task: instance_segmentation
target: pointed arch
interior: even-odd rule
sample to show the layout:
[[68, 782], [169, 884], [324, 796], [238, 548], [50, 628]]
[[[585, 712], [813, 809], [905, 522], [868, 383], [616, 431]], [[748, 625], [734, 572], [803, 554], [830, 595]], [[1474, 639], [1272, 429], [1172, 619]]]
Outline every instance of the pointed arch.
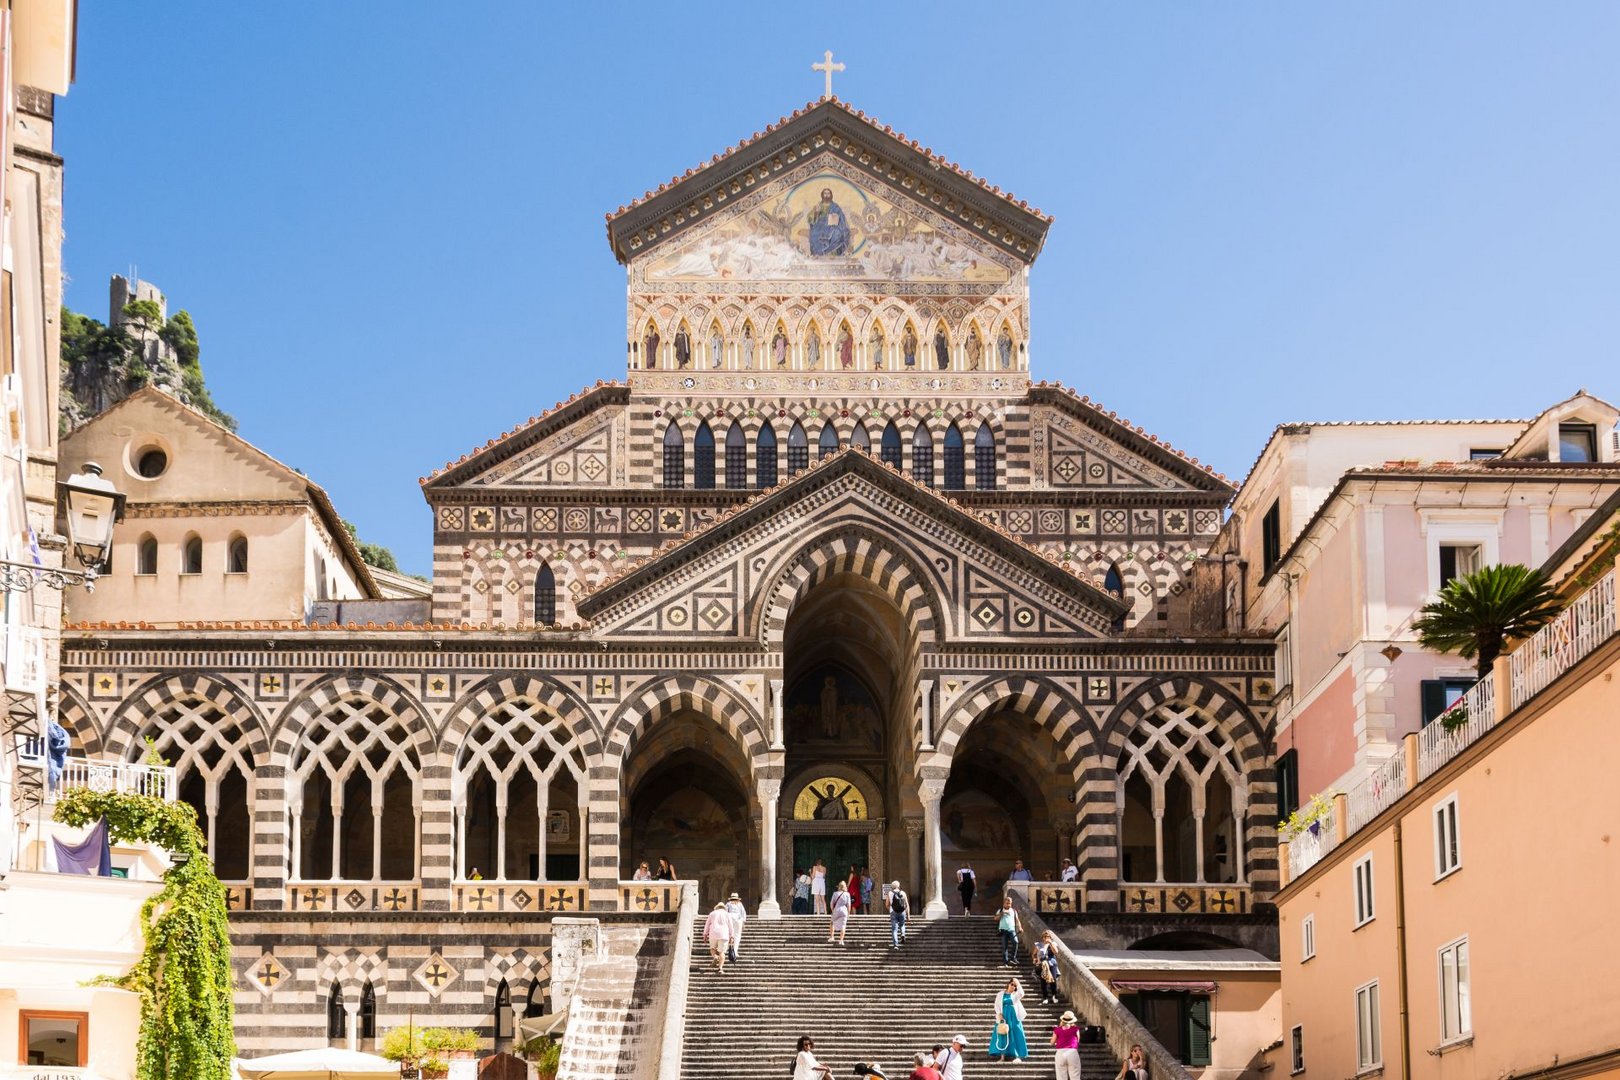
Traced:
[[818, 459], [823, 459], [837, 452], [840, 447], [840, 440], [838, 431], [835, 425], [830, 421], [823, 424], [818, 440]]
[[500, 1043], [514, 1038], [515, 1030], [512, 995], [508, 980], [503, 978], [498, 981], [493, 1002], [493, 1036], [498, 1048]]
[[549, 626], [557, 623], [556, 589], [555, 575], [547, 560], [542, 560], [535, 574], [534, 587], [534, 618], [537, 626]]
[[963, 490], [965, 486], [965, 448], [963, 435], [957, 423], [953, 421], [947, 428], [943, 437], [943, 489], [948, 490]]
[[934, 487], [933, 440], [925, 422], [918, 422], [913, 434], [911, 475], [916, 482], [929, 487]]
[[612, 771], [616, 780], [636, 743], [650, 728], [664, 718], [683, 712], [693, 712], [712, 720], [734, 739], [756, 778], [768, 767], [771, 753], [763, 718], [755, 704], [726, 684], [706, 676], [683, 674], [654, 679], [633, 689], [607, 725], [602, 759]]
[[663, 487], [667, 489], [679, 489], [685, 487], [685, 445], [684, 436], [678, 424], [672, 420], [666, 427], [662, 440], [662, 475]]
[[870, 455], [871, 449], [871, 439], [865, 423], [857, 420], [852, 430], [850, 438], [850, 446]]
[[713, 489], [716, 483], [715, 454], [715, 437], [707, 419], [699, 422], [693, 441], [693, 488], [701, 490]]
[[807, 468], [809, 463], [809, 454], [807, 434], [801, 422], [796, 419], [789, 431], [787, 441], [787, 470], [789, 478]]
[[755, 487], [762, 489], [775, 486], [778, 478], [778, 457], [777, 438], [769, 421], [762, 424], [756, 439], [755, 454]]
[[950, 370], [952, 366], [952, 347], [951, 336], [942, 318], [936, 323], [930, 345], [930, 358], [933, 366], [939, 370]]
[[725, 483], [727, 488], [734, 490], [746, 488], [748, 483], [747, 472], [747, 440], [741, 420], [733, 420], [727, 432], [725, 443]]
[[997, 457], [995, 436], [990, 422], [987, 418], [981, 422], [975, 435], [974, 444], [974, 463], [975, 487], [979, 490], [995, 490], [997, 485]]
[[197, 533], [191, 533], [186, 536], [181, 549], [181, 562], [179, 572], [183, 575], [198, 575], [202, 573], [203, 563], [203, 542]]
[[881, 436], [880, 453], [881, 462], [898, 470], [902, 468], [902, 443], [899, 429], [895, 421], [891, 419], [885, 427]]
[[900, 611], [904, 625], [910, 626], [921, 644], [930, 645], [947, 631], [942, 582], [929, 572], [927, 560], [893, 537], [880, 535], [863, 524], [840, 523], [815, 536], [760, 575], [759, 581], [775, 583], [752, 609], [759, 612], [756, 632], [761, 643], [774, 648], [782, 647], [788, 619], [795, 604], [814, 587], [835, 574], [850, 573], [864, 577], [888, 595]]
[[376, 997], [373, 981], [367, 980], [361, 990], [357, 1020], [359, 1029], [357, 1034], [360, 1040], [376, 1039]]
[[671, 355], [673, 364], [676, 369], [687, 369], [691, 366], [693, 346], [692, 341], [692, 333], [686, 320], [682, 318], [678, 324], [672, 343]]
[[1073, 694], [1040, 677], [1011, 675], [990, 677], [964, 691], [939, 725], [935, 739], [935, 749], [949, 761], [971, 726], [982, 719], [1004, 710], [1014, 710], [1028, 717], [1051, 734], [1064, 753], [1078, 789], [1085, 782], [1087, 762], [1085, 751], [1094, 743], [1095, 731], [1087, 712]]
[[249, 567], [249, 547], [247, 538], [239, 532], [235, 532], [230, 536], [227, 547], [226, 574], [247, 574]]

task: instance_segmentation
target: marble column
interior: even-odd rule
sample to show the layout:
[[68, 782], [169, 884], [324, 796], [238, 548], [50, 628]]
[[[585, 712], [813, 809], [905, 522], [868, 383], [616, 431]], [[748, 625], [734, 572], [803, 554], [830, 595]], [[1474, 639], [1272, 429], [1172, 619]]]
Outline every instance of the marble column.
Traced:
[[931, 920], [948, 917], [948, 910], [943, 899], [941, 819], [941, 803], [946, 779], [923, 779], [919, 785], [919, 794], [924, 807], [924, 874], [925, 896], [924, 917]]
[[760, 826], [760, 866], [761, 898], [756, 913], [758, 918], [770, 920], [780, 919], [782, 915], [777, 895], [778, 872], [777, 867], [777, 837], [779, 800], [782, 782], [778, 777], [758, 781], [758, 796], [762, 811]]
[[[920, 855], [922, 838], [924, 834], [924, 821], [916, 818], [905, 818], [903, 823], [908, 840], [906, 875], [904, 883], [919, 892], [922, 875]], [[897, 867], [890, 880], [900, 879], [900, 871]]]

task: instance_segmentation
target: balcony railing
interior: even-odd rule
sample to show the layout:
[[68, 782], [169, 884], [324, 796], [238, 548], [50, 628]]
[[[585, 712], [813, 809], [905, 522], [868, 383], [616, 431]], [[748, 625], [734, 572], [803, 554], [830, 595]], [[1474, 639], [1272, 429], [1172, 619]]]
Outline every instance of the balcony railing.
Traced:
[[[65, 789], [84, 788], [99, 792], [115, 792], [150, 796], [172, 802], [176, 796], [176, 769], [172, 767], [70, 758], [64, 764], [63, 771], [49, 797]], [[18, 765], [43, 771], [48, 768], [42, 739], [31, 738], [23, 741]]]
[[4, 646], [3, 653], [5, 690], [19, 693], [36, 694], [45, 688], [46, 666], [43, 632], [37, 627], [14, 624], [1, 624], [4, 631]]
[[1404, 752], [1397, 752], [1347, 794], [1347, 828], [1350, 833], [1358, 830], [1399, 799], [1410, 787]]
[[1591, 588], [1573, 601], [1562, 613], [1514, 651], [1510, 658], [1510, 680], [1513, 710], [1520, 707], [1616, 632], [1616, 572], [1612, 570]]
[[[1579, 596], [1554, 620], [1498, 662], [1496, 672], [1473, 685], [1452, 707], [1411, 738], [1416, 740], [1415, 755], [1409, 743], [1351, 791], [1344, 803], [1346, 836], [1358, 831], [1404, 795], [1415, 783], [1428, 778], [1499, 723], [1500, 718], [1520, 708], [1617, 633], [1616, 572], [1612, 570]], [[1334, 849], [1333, 818], [1328, 817], [1318, 835], [1303, 833], [1288, 840], [1288, 868], [1290, 881], [1303, 874]], [[1508, 703], [1498, 701], [1497, 687], [1504, 663], [1506, 667]], [[1410, 776], [1409, 756], [1415, 756], [1416, 776]]]

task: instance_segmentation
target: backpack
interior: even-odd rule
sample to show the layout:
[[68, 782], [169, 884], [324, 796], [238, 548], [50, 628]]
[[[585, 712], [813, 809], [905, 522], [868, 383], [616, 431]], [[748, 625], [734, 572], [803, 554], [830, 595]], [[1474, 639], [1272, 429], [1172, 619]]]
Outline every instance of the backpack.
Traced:
[[903, 914], [907, 913], [907, 904], [905, 895], [901, 890], [891, 893], [890, 906], [891, 912]]

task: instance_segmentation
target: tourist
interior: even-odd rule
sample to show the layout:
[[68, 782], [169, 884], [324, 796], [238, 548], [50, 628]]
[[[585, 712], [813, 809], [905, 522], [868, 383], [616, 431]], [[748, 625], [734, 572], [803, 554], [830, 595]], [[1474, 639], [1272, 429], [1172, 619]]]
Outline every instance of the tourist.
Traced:
[[1017, 882], [1029, 882], [1033, 880], [1033, 875], [1025, 866], [1021, 859], [1015, 860], [1014, 868], [1009, 876], [1008, 881]]
[[1021, 933], [1021, 921], [1012, 903], [1011, 895], [1004, 897], [1003, 906], [998, 913], [997, 928], [1002, 944], [1003, 958], [1003, 965], [1010, 967], [1015, 965]]
[[909, 905], [907, 896], [900, 886], [900, 882], [896, 880], [891, 885], [888, 905], [890, 914], [892, 949], [899, 949], [906, 938], [906, 925]]
[[911, 1075], [905, 1080], [940, 1080], [939, 1070], [934, 1067], [934, 1059], [927, 1054], [911, 1054]]
[[476, 881], [484, 880], [480, 870], [476, 865], [471, 870], [468, 876], [469, 880]]
[[851, 896], [844, 881], [839, 880], [831, 902], [831, 916], [828, 943], [832, 943], [836, 940], [838, 944], [845, 945], [845, 930], [851, 907]]
[[730, 948], [732, 929], [731, 918], [724, 903], [717, 903], [706, 918], [704, 928], [704, 938], [709, 947], [709, 951], [718, 973], [724, 971]]
[[676, 872], [672, 863], [666, 857], [659, 857], [659, 866], [655, 879], [661, 881], [672, 881], [676, 880]]
[[738, 955], [743, 928], [747, 915], [745, 907], [738, 893], [732, 891], [725, 906], [732, 925], [729, 959], [735, 963], [738, 959]]
[[642, 861], [633, 875], [632, 881], [651, 881], [653, 877], [647, 861]]
[[874, 909], [872, 905], [872, 895], [874, 891], [874, 881], [868, 872], [868, 868], [863, 865], [860, 869], [860, 899], [862, 908], [869, 913], [873, 913]]
[[1128, 1056], [1114, 1080], [1148, 1080], [1149, 1072], [1144, 1052], [1140, 1044], [1132, 1044]]
[[814, 1040], [807, 1034], [798, 1039], [798, 1048], [791, 1080], [823, 1080], [832, 1076], [833, 1071], [830, 1067], [821, 1065], [813, 1054]]
[[847, 883], [847, 887], [851, 897], [850, 904], [852, 914], [861, 914], [861, 875], [858, 867], [852, 864]]
[[963, 1034], [958, 1034], [953, 1037], [952, 1044], [937, 1057], [939, 1071], [943, 1080], [963, 1080], [963, 1050], [971, 1043]]
[[1060, 881], [1067, 883], [1071, 883], [1077, 880], [1079, 872], [1077, 868], [1071, 859], [1065, 858], [1062, 863], [1062, 868], [1060, 874]]
[[964, 862], [961, 868], [957, 871], [958, 889], [962, 902], [963, 916], [971, 916], [971, 905], [975, 895], [976, 887], [976, 876], [969, 863]]
[[1042, 1004], [1055, 1004], [1059, 1001], [1058, 982], [1060, 971], [1057, 951], [1053, 939], [1052, 934], [1049, 930], [1044, 932], [1032, 951], [1033, 958], [1041, 984]]
[[791, 911], [796, 915], [807, 915], [811, 913], [811, 879], [808, 873], [801, 868], [797, 871], [792, 895]]
[[819, 857], [812, 869], [811, 882], [811, 891], [815, 914], [823, 915], [828, 914], [826, 892], [826, 867]]
[[1080, 1031], [1076, 1014], [1072, 1011], [1065, 1011], [1059, 1019], [1059, 1024], [1053, 1028], [1051, 1045], [1055, 1048], [1055, 1080], [1082, 1080], [1080, 1055], [1078, 1050]]
[[995, 1010], [996, 1021], [987, 1051], [990, 1058], [1017, 1063], [1028, 1057], [1028, 1050], [1023, 1024], [1025, 1017], [1025, 1009], [1022, 1002], [1023, 990], [1016, 977], [1009, 980], [1001, 994], [997, 998]]

